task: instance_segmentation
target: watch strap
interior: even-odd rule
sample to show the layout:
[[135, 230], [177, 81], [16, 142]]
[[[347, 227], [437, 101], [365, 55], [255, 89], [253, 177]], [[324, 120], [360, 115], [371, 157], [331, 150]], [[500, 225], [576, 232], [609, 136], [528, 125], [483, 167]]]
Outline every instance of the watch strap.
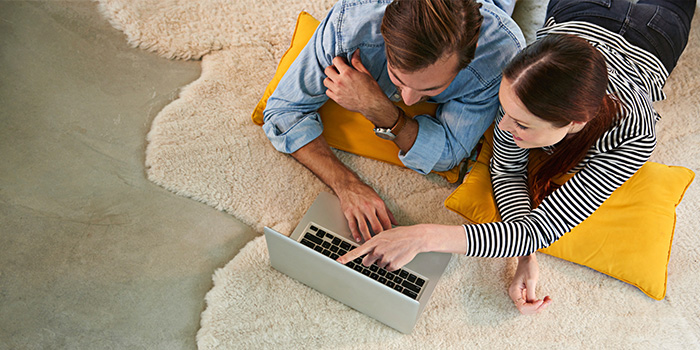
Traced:
[[406, 124], [406, 117], [405, 113], [402, 108], [401, 108], [397, 106], [396, 108], [397, 108], [399, 113], [397, 121], [391, 129], [391, 133], [396, 136], [399, 134]]

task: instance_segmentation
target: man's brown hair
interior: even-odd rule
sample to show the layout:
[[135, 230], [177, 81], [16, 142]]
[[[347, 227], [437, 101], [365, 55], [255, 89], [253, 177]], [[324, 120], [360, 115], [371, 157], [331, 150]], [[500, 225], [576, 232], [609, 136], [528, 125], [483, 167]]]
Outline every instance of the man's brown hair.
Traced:
[[387, 6], [381, 25], [381, 31], [384, 38], [387, 60], [393, 67], [402, 71], [413, 72], [427, 67], [436, 62], [446, 54], [457, 53], [459, 57], [458, 71], [463, 69], [473, 60], [483, 18], [479, 11], [481, 5], [473, 0], [396, 0]]

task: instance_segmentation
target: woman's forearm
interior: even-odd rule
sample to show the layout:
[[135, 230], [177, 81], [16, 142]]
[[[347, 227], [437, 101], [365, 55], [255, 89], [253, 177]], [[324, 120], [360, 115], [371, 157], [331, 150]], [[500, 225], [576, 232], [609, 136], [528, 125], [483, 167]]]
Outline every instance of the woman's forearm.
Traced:
[[440, 225], [436, 224], [423, 224], [421, 228], [425, 235], [425, 240], [426, 242], [424, 251], [445, 252], [445, 253], [466, 254], [466, 241], [465, 232], [463, 226]]

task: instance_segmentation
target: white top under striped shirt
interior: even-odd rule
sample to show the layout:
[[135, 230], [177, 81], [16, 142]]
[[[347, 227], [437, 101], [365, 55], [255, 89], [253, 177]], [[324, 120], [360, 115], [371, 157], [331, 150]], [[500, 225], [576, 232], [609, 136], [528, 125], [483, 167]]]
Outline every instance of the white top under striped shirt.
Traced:
[[[590, 216], [614, 191], [634, 174], [649, 158], [656, 145], [655, 124], [659, 117], [651, 103], [666, 98], [662, 90], [668, 73], [657, 57], [644, 50], [630, 44], [621, 36], [591, 23], [574, 21], [557, 24], [551, 17], [537, 33], [538, 39], [549, 34], [571, 34], [584, 38], [604, 55], [608, 66], [609, 84], [606, 92], [616, 95], [620, 98], [625, 117], [620, 120], [596, 141], [580, 164], [571, 171], [578, 171], [570, 180], [547, 196], [537, 208], [532, 211], [527, 178], [528, 150], [520, 148], [515, 144], [511, 134], [495, 128], [493, 157], [491, 161], [491, 172], [494, 194], [503, 222], [474, 225], [465, 225], [468, 256], [491, 257], [525, 256], [550, 245]], [[503, 118], [502, 108], [497, 117], [497, 123]]]

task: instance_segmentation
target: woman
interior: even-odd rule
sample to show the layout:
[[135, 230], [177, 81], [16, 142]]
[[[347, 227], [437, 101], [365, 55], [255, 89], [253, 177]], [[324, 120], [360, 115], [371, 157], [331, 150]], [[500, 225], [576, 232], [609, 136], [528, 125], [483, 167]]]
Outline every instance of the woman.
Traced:
[[[538, 268], [534, 252], [551, 244], [591, 215], [608, 197], [646, 162], [656, 145], [655, 124], [659, 117], [651, 103], [665, 97], [661, 89], [686, 45], [696, 1], [602, 0], [591, 1], [555, 0], [548, 4], [545, 26], [538, 32], [538, 40], [514, 58], [505, 69], [499, 93], [502, 108], [497, 118], [491, 172], [495, 197], [503, 222], [463, 226], [423, 225], [400, 227], [380, 233], [355, 250], [338, 259], [343, 264], [365, 254], [364, 265], [375, 263], [392, 271], [411, 261], [417, 253], [427, 251], [450, 252], [482, 257], [518, 257], [518, 267], [508, 292], [518, 309], [525, 314], [542, 311], [552, 300], [548, 297], [538, 299], [535, 294]], [[527, 169], [529, 149], [543, 149], [548, 156], [528, 177]], [[558, 189], [549, 181], [553, 176], [565, 173], [575, 175]]]

